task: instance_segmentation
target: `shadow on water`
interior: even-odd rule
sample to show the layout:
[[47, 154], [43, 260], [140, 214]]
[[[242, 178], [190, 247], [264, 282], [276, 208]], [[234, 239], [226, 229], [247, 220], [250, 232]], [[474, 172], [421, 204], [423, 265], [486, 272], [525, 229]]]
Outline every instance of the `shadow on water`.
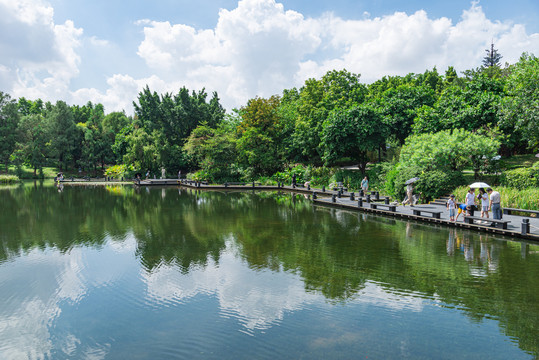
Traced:
[[136, 255], [147, 273], [165, 264], [172, 265], [185, 275], [195, 268], [205, 267], [209, 262], [218, 264], [228, 242], [232, 241], [240, 257], [254, 270], [286, 271], [300, 276], [306, 291], [320, 293], [331, 303], [345, 303], [358, 297], [369, 282], [377, 282], [390, 292], [411, 294], [438, 302], [445, 307], [458, 309], [472, 321], [480, 322], [484, 319], [495, 319], [504, 334], [517, 340], [520, 348], [531, 354], [538, 355], [539, 299], [539, 245], [515, 242], [499, 236], [349, 212], [344, 210], [316, 207], [302, 195], [273, 192], [201, 192], [183, 189], [135, 188], [128, 186], [65, 187], [61, 189], [29, 185], [0, 192], [3, 210], [0, 214], [0, 264], [35, 249], [54, 248], [66, 253], [75, 247], [102, 247], [108, 240], [122, 242], [129, 233], [136, 239]]

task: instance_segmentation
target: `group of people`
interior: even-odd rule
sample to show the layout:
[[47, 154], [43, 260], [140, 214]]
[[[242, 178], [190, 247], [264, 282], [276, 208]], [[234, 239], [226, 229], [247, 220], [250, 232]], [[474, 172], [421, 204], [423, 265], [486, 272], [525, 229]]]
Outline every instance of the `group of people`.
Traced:
[[450, 221], [457, 221], [462, 212], [465, 216], [474, 216], [474, 212], [477, 208], [481, 208], [481, 217], [488, 219], [489, 217], [489, 211], [492, 211], [492, 215], [493, 219], [502, 219], [502, 214], [500, 200], [500, 193], [490, 188], [485, 189], [480, 187], [479, 194], [475, 196], [475, 189], [470, 188], [466, 195], [464, 203], [458, 203], [453, 194], [450, 195], [450, 198], [447, 203], [447, 208], [449, 212]]

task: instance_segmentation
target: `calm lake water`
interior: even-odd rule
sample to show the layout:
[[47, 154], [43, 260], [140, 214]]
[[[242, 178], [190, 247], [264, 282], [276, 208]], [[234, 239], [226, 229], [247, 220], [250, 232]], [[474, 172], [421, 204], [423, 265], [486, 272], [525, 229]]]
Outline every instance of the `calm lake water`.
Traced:
[[19, 188], [0, 189], [0, 359], [532, 359], [539, 356], [539, 244], [510, 241], [503, 237], [315, 206], [305, 196], [271, 192], [196, 192], [179, 188], [87, 187], [65, 186], [61, 192], [55, 187], [28, 184]]

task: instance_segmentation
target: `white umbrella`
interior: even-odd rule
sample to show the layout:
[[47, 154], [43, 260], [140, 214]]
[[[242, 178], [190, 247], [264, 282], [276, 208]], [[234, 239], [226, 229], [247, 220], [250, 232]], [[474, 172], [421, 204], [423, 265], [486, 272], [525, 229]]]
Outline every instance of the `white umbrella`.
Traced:
[[487, 184], [483, 182], [476, 182], [468, 186], [471, 188], [487, 188], [491, 187]]
[[405, 184], [406, 185], [408, 185], [417, 181], [421, 178], [417, 177], [413, 177], [415, 178], [412, 178], [406, 181]]

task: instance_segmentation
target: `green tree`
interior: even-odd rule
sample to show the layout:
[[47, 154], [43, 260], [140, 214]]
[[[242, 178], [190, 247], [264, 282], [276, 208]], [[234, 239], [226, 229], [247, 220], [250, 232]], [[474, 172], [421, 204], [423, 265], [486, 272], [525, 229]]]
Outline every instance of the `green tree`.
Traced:
[[[530, 148], [537, 149], [539, 145], [539, 59], [533, 55], [523, 54], [518, 63], [511, 66], [506, 88], [507, 94], [501, 103], [501, 114], [502, 122], [501, 127], [508, 136], [513, 136], [515, 132], [521, 135], [523, 140], [527, 143]], [[518, 138], [514, 140], [518, 143]]]
[[367, 92], [367, 87], [359, 82], [360, 75], [351, 73], [345, 70], [338, 71], [334, 70], [325, 74], [321, 80], [310, 79], [306, 81], [304, 86], [300, 89], [297, 107], [298, 116], [293, 137], [293, 142], [294, 152], [301, 154], [301, 159], [309, 163], [320, 164], [322, 161], [323, 150], [320, 146], [323, 124], [332, 110], [340, 110], [347, 109], [362, 103], [365, 99]]
[[225, 111], [220, 104], [218, 96], [215, 92], [209, 102], [207, 102], [207, 94], [204, 89], [198, 92], [193, 91], [190, 95], [188, 88], [182, 87], [176, 96], [168, 93], [160, 96], [147, 87], [138, 95], [138, 103], [134, 102], [135, 114], [142, 124], [145, 129], [150, 132], [157, 130], [164, 134], [169, 143], [182, 145], [193, 129], [204, 121], [208, 126], [215, 127], [223, 120]]
[[494, 43], [491, 43], [491, 48], [484, 51], [488, 54], [483, 58], [483, 67], [487, 68], [492, 67], [498, 67], [498, 69], [501, 65], [500, 61], [502, 57], [502, 55], [498, 53], [498, 49], [494, 49]]
[[376, 150], [384, 143], [389, 133], [389, 128], [378, 110], [368, 104], [363, 104], [350, 109], [336, 110], [330, 115], [324, 124], [322, 135], [322, 144], [324, 151], [324, 158], [326, 165], [332, 165], [338, 160], [343, 157], [350, 157], [358, 162], [361, 171], [364, 175], [366, 170], [366, 165], [368, 161], [367, 152]]
[[237, 143], [238, 159], [239, 163], [247, 168], [250, 178], [262, 175], [271, 175], [282, 168], [282, 162], [279, 156], [279, 144], [280, 132], [282, 128], [278, 111], [280, 100], [279, 96], [273, 96], [267, 99], [257, 97], [249, 100], [246, 106], [241, 108], [240, 113], [242, 120], [238, 127], [238, 138]]
[[28, 100], [23, 97], [20, 97], [17, 103], [18, 110], [19, 112], [22, 116], [34, 114], [35, 115], [39, 114], [42, 115], [44, 110], [44, 105], [43, 100], [39, 99], [35, 101]]
[[145, 129], [141, 128], [136, 128], [126, 137], [126, 153], [124, 156], [124, 163], [133, 165], [135, 169], [143, 171], [148, 170], [155, 172], [158, 170], [160, 164], [159, 161], [159, 153], [156, 144], [156, 137], [158, 136], [158, 132], [154, 130], [153, 136], [147, 133]]
[[199, 124], [204, 123], [211, 127], [215, 127], [223, 120], [225, 112], [219, 102], [218, 94], [214, 92], [211, 100], [207, 101], [207, 94], [204, 89], [198, 92], [194, 91], [190, 93], [188, 89], [184, 87], [175, 95], [167, 93], [161, 96], [147, 87], [138, 95], [138, 103], [134, 102], [137, 125], [143, 129], [147, 135], [151, 134], [157, 154], [156, 161], [160, 162], [149, 166], [156, 169], [163, 166], [168, 170], [177, 170], [182, 167], [186, 166], [186, 160], [181, 148], [190, 134]]
[[46, 163], [47, 157], [46, 134], [43, 117], [38, 114], [30, 114], [21, 118], [19, 129], [19, 142], [18, 146], [22, 153], [25, 162], [33, 168], [34, 178], [37, 176], [37, 170], [41, 170]]
[[234, 172], [234, 163], [236, 159], [236, 147], [234, 133], [226, 131], [226, 128], [220, 127], [216, 129], [203, 124], [198, 126], [191, 134], [184, 146], [184, 150], [194, 159], [200, 169], [204, 171], [212, 182], [222, 182], [238, 180], [238, 174]]
[[68, 162], [74, 158], [72, 153], [76, 150], [77, 129], [74, 120], [72, 111], [66, 103], [62, 101], [58, 101], [54, 106], [51, 106], [46, 115], [45, 120], [47, 132], [48, 144], [50, 146], [51, 156], [55, 158], [60, 169], [66, 167]]
[[497, 78], [490, 78], [486, 75], [481, 73], [476, 73], [473, 78], [466, 81], [464, 87], [459, 86], [458, 84], [450, 86], [443, 90], [436, 102], [431, 109], [425, 107], [418, 109], [417, 116], [414, 120], [413, 131], [415, 134], [427, 132], [435, 132], [443, 130], [460, 128], [472, 131], [479, 129], [491, 129], [498, 126], [499, 118], [499, 105], [504, 92], [504, 80]]
[[116, 141], [116, 137], [122, 133], [123, 129], [128, 127], [131, 123], [130, 119], [126, 116], [124, 112], [113, 112], [106, 115], [103, 120], [102, 125], [102, 134], [104, 145], [105, 159], [111, 161], [115, 163], [121, 162], [124, 152], [117, 156], [114, 150], [114, 145]]
[[5, 166], [5, 170], [7, 174], [10, 157], [15, 149], [17, 140], [17, 129], [19, 121], [19, 115], [17, 111], [17, 103], [11, 98], [9, 94], [0, 91], [0, 160]]
[[435, 103], [436, 99], [434, 90], [428, 86], [416, 86], [407, 84], [391, 88], [383, 92], [376, 100], [376, 105], [379, 109], [381, 113], [385, 118], [385, 122], [389, 125], [391, 135], [398, 141], [399, 145], [403, 145], [406, 139], [412, 131], [412, 125], [417, 114], [418, 109], [424, 106], [430, 107]]
[[425, 197], [430, 198], [446, 193], [462, 183], [462, 169], [470, 165], [478, 176], [480, 168], [497, 154], [501, 142], [494, 136], [486, 134], [477, 134], [461, 129], [439, 131], [435, 133], [425, 133], [410, 136], [401, 150], [399, 162], [396, 167], [397, 174], [393, 174], [393, 188], [398, 196], [403, 196], [404, 190], [404, 183], [407, 179], [418, 176], [421, 180], [417, 184], [418, 191], [423, 192]]

